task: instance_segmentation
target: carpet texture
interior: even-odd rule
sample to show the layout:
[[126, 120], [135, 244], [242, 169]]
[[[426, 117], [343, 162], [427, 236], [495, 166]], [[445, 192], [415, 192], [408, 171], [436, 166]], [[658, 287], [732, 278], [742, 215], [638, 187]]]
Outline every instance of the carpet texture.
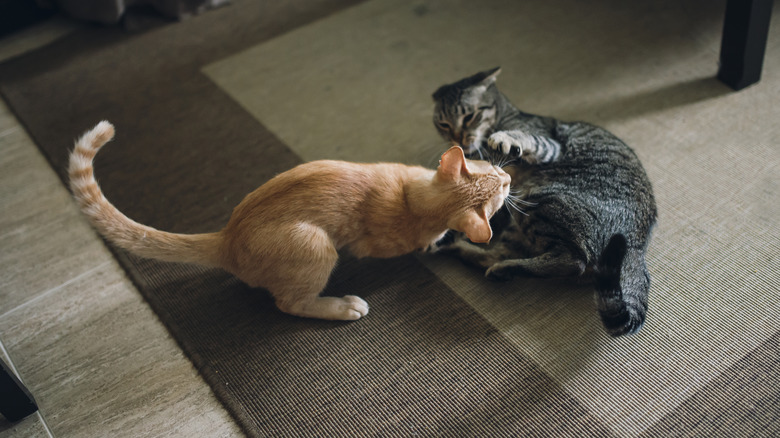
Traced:
[[500, 88], [526, 111], [594, 122], [610, 129], [636, 149], [654, 184], [661, 218], [647, 257], [653, 279], [648, 324], [637, 336], [615, 340], [603, 335], [588, 287], [532, 278], [497, 285], [448, 258], [414, 255], [391, 260], [341, 260], [325, 294], [359, 294], [371, 304], [370, 316], [352, 324], [299, 319], [277, 312], [266, 291], [252, 290], [224, 272], [140, 259], [117, 249], [115, 253], [139, 289], [225, 405], [250, 436], [703, 436], [770, 436], [780, 433], [778, 379], [780, 291], [779, 154], [780, 31], [771, 29], [762, 83], [735, 94], [714, 79], [725, 2], [684, 1], [582, 2], [567, 0], [522, 2], [289, 0], [282, 2], [234, 1], [231, 5], [185, 21], [132, 35], [110, 28], [87, 28], [37, 51], [0, 65], [0, 91], [61, 177], [73, 139], [103, 118], [117, 125], [117, 139], [96, 157], [96, 174], [107, 197], [128, 216], [161, 230], [190, 233], [219, 230], [243, 196], [275, 175], [303, 161], [321, 158], [432, 164], [443, 148], [431, 125], [431, 93], [438, 85], [501, 64]]

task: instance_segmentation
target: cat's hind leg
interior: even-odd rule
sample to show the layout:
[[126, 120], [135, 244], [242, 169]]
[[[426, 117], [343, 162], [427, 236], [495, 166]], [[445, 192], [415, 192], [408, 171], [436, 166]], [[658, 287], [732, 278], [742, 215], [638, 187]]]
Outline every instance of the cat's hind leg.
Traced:
[[[325, 287], [338, 259], [338, 253], [327, 233], [319, 227], [304, 222], [276, 228], [272, 239], [277, 240], [277, 244], [266, 248], [266, 252], [262, 257], [265, 261], [260, 285], [268, 289], [275, 299], [277, 308], [283, 312], [302, 317], [332, 320], [356, 320], [368, 314], [369, 308], [367, 303], [359, 297], [350, 295], [342, 297], [321, 297], [320, 294]], [[285, 244], [279, 245], [279, 240], [288, 240]]]
[[519, 275], [526, 275], [542, 277], [563, 277], [580, 275], [585, 271], [586, 263], [581, 257], [574, 255], [571, 251], [561, 248], [557, 248], [535, 257], [519, 259], [508, 259], [497, 262], [488, 268], [485, 274], [488, 279], [495, 280], [505, 281]]

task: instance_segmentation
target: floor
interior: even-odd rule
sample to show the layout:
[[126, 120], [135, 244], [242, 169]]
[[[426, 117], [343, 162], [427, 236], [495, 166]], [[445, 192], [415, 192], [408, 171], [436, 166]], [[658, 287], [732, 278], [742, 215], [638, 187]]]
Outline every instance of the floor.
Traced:
[[646, 256], [653, 283], [647, 325], [636, 336], [614, 340], [599, 338], [601, 323], [593, 311], [589, 286], [576, 293], [571, 286], [517, 279], [509, 284], [484, 281], [483, 274], [436, 256], [421, 258], [431, 271], [619, 437], [639, 436], [777, 332], [780, 303], [777, 299], [778, 263], [777, 140], [780, 136], [777, 99], [780, 81], [779, 34], [774, 26], [768, 41], [762, 81], [736, 93], [715, 78], [723, 25], [724, 2], [659, 0], [627, 4], [612, 0], [585, 3], [572, 0], [529, 2], [430, 0], [422, 10], [417, 0], [370, 0], [205, 66], [201, 71], [304, 160], [398, 161], [433, 166], [444, 146], [431, 126], [431, 93], [440, 85], [497, 65], [503, 69], [495, 84], [515, 103], [529, 113], [553, 115], [564, 120], [584, 120], [605, 127], [633, 147], [652, 181], [660, 218]]
[[[242, 436], [240, 430], [134, 287], [109, 252], [78, 211], [68, 192], [4, 101], [0, 101], [0, 273], [0, 353], [34, 395], [40, 411], [17, 423], [10, 423], [0, 416], [0, 437], [103, 436], [204, 436], [215, 437]], [[65, 20], [55, 19], [0, 40], [0, 62], [66, 35], [79, 25]]]
[[[779, 34], [773, 31], [761, 85], [733, 94], [714, 80], [722, 11], [700, 11], [695, 2], [648, 2], [647, 20], [618, 28], [625, 33], [593, 32], [593, 40], [579, 41], [575, 34], [556, 33], [556, 26], [582, 22], [586, 30], [611, 29], [611, 23], [622, 23], [631, 6], [585, 16], [604, 20], [575, 20], [561, 24], [557, 12], [520, 26], [490, 24], [493, 29], [460, 32], [462, 38], [477, 34], [514, 42], [513, 33], [524, 29], [547, 34], [557, 53], [586, 47], [590, 58], [572, 73], [565, 60], [526, 50], [527, 58], [500, 59], [501, 52], [472, 52], [474, 71], [455, 71], [450, 65], [422, 60], [467, 47], [464, 41], [442, 37], [440, 46], [408, 43], [425, 40], [418, 23], [395, 11], [401, 6], [436, 25], [436, 16], [407, 2], [374, 1], [297, 30], [205, 68], [206, 74], [304, 159], [318, 158], [319, 144], [359, 144], [369, 135], [390, 139], [400, 147], [383, 149], [381, 159], [414, 161], [420, 152], [403, 148], [416, 125], [402, 132], [386, 132], [400, 123], [391, 117], [411, 114], [420, 120], [419, 133], [431, 134], [429, 93], [443, 80], [502, 64], [501, 88], [511, 96], [524, 96], [524, 109], [576, 120], [584, 115], [616, 132], [637, 150], [654, 182], [662, 217], [650, 254], [655, 284], [654, 320], [665, 322], [629, 341], [619, 341], [595, 355], [562, 325], [550, 331], [543, 296], [520, 316], [505, 313], [520, 306], [504, 299], [519, 299], [472, 284], [441, 266], [432, 266], [447, 284], [609, 426], [625, 436], [639, 435], [663, 414], [654, 403], [673, 408], [757, 346], [742, 337], [758, 331], [755, 343], [776, 332], [778, 301], [766, 301], [766, 292], [776, 279], [776, 161], [778, 130], [775, 102], [780, 81]], [[7, 107], [0, 102], [0, 295], [0, 346], [6, 361], [12, 364], [38, 400], [41, 412], [15, 425], [0, 422], [0, 436], [230, 436], [241, 433], [75, 207], [61, 183]], [[385, 95], [371, 98], [387, 104], [357, 124], [339, 123], [338, 115], [356, 113], [349, 109], [333, 110], [330, 92], [347, 93], [366, 88]], [[377, 50], [324, 38], [351, 23], [405, 37], [390, 41], [392, 50]], [[69, 23], [0, 41], [0, 61], [67, 33]], [[272, 59], [275, 55], [302, 63], [275, 76], [256, 68], [251, 59]], [[428, 65], [426, 72], [401, 72], [416, 78], [382, 90], [373, 85], [402, 77], [377, 66]], [[582, 305], [555, 309], [562, 320], [592, 325], [581, 336], [598, 329], [594, 316], [575, 313]], [[306, 121], [308, 131], [286, 124], [285, 109], [306, 107], [319, 116]], [[369, 53], [392, 57], [354, 65], [332, 57], [319, 47], [339, 47], [347, 60]], [[702, 317], [685, 313], [698, 308], [680, 303], [679, 289], [693, 296], [711, 297]], [[330, 87], [321, 88], [322, 78], [306, 75], [308, 64], [332, 62]], [[623, 386], [642, 389], [626, 400], [600, 369], [632, 377], [620, 380]], [[617, 404], [653, 412], [640, 418], [615, 414], [609, 409]], [[551, 75], [522, 75], [524, 62]], [[650, 43], [633, 47], [630, 35], [643, 34]], [[268, 85], [258, 91], [241, 81], [246, 78]], [[327, 157], [358, 154], [333, 149]], [[631, 359], [612, 364], [616, 351]], [[762, 314], [746, 318], [743, 307]], [[678, 160], [675, 148], [686, 152], [686, 160]], [[357, 136], [357, 140], [341, 141], [341, 135]], [[314, 52], [290, 57], [293, 50]], [[404, 93], [422, 99], [403, 101]], [[289, 97], [307, 97], [306, 105]], [[368, 45], [370, 39], [352, 39]]]

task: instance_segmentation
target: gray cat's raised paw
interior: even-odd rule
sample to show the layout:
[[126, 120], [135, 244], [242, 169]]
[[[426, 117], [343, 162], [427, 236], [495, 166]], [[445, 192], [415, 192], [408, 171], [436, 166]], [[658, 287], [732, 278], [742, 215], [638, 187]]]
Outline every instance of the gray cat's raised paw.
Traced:
[[489, 136], [487, 143], [489, 147], [494, 150], [498, 151], [505, 155], [516, 157], [520, 157], [523, 152], [523, 148], [519, 141], [505, 132], [496, 132]]

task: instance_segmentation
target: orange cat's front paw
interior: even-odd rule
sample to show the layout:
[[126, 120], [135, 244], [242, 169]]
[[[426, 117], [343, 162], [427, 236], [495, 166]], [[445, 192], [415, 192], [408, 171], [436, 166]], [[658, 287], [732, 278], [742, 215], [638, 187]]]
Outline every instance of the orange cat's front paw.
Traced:
[[342, 309], [343, 320], [356, 320], [368, 314], [369, 308], [368, 303], [359, 297], [351, 295], [347, 295], [342, 298], [344, 302]]
[[330, 320], [356, 320], [368, 314], [369, 307], [365, 301], [356, 296], [346, 296], [344, 297], [318, 297], [313, 299], [294, 302], [278, 302], [277, 306], [283, 312], [302, 317], [323, 319]]

